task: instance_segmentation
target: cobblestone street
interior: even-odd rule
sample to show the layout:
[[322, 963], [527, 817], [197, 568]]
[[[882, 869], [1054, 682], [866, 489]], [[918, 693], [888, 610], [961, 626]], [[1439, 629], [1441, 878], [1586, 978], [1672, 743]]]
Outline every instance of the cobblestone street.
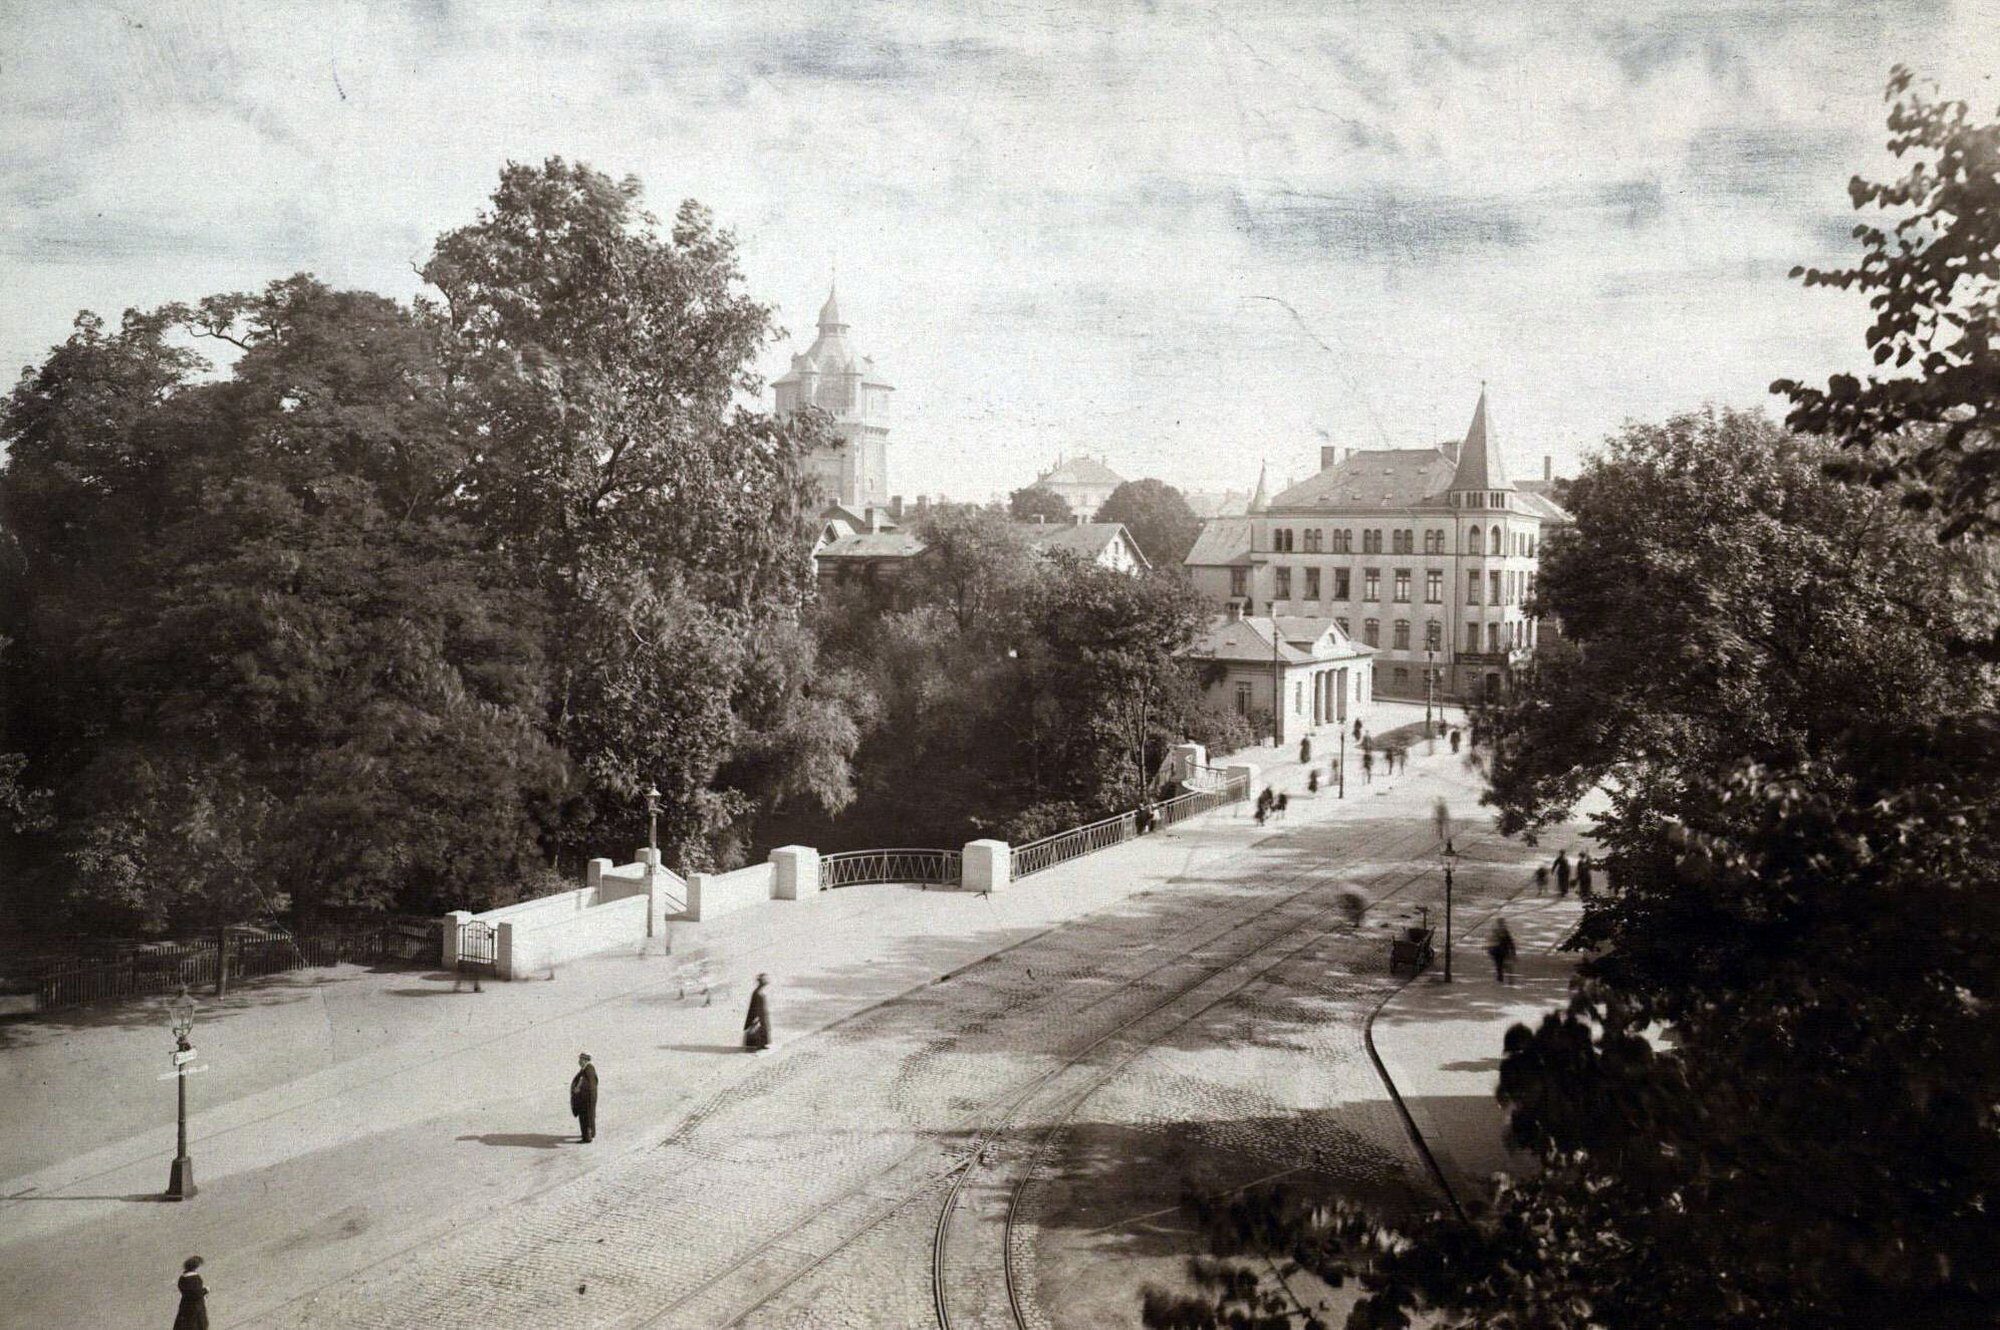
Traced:
[[[1140, 1286], [1177, 1283], [1192, 1242], [1177, 1207], [1184, 1184], [1223, 1187], [1294, 1174], [1396, 1206], [1432, 1188], [1402, 1119], [1363, 1045], [1368, 1018], [1397, 984], [1386, 970], [1388, 934], [1442, 900], [1431, 800], [1472, 807], [1474, 772], [1434, 755], [1397, 778], [1350, 790], [1348, 800], [1294, 798], [1289, 821], [1263, 829], [1227, 812], [1017, 884], [1007, 905], [1072, 891], [1081, 912], [1054, 927], [986, 929], [929, 981], [840, 1012], [822, 997], [851, 983], [842, 973], [786, 969], [778, 1014], [780, 1045], [759, 1057], [725, 1053], [741, 994], [711, 1009], [672, 1004], [713, 1042], [662, 1045], [649, 1064], [683, 1080], [651, 1116], [622, 1123], [628, 1091], [590, 1152], [546, 1138], [485, 1134], [518, 1162], [509, 1193], [440, 1199], [429, 1222], [371, 1261], [333, 1264], [360, 1207], [336, 1196], [292, 1198], [320, 1222], [286, 1240], [308, 1262], [289, 1277], [261, 1262], [255, 1275], [284, 1296], [216, 1323], [297, 1327], [888, 1326], [1136, 1325]], [[1459, 964], [1472, 964], [1480, 922], [1527, 881], [1528, 850], [1471, 827], [1459, 830]], [[899, 975], [934, 956], [925, 938], [902, 939], [920, 957], [868, 955], [861, 969]], [[236, 1200], [225, 1187], [199, 1198], [210, 1232], [212, 1250]], [[638, 1051], [594, 1034], [589, 1047], [608, 1066], [633, 1063]], [[1340, 900], [1351, 891], [1370, 902], [1358, 931]], [[408, 1131], [355, 1150], [416, 1148]], [[610, 1000], [615, 1006], [662, 1001], [657, 989]], [[47, 1271], [60, 1252], [25, 1249]], [[786, 1019], [825, 1009], [831, 1023]], [[1124, 893], [1095, 883], [1125, 873]]]

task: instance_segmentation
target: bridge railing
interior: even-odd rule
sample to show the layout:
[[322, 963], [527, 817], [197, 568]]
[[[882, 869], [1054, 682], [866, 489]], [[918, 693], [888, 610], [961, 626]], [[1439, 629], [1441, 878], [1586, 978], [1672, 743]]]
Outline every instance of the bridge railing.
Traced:
[[1250, 781], [1244, 774], [1203, 767], [1196, 772], [1217, 782], [1214, 788], [1192, 790], [1174, 798], [1123, 813], [1013, 847], [1010, 853], [1010, 877], [1015, 880], [1124, 842], [1142, 834], [1140, 826], [1165, 827], [1248, 797]]
[[1247, 798], [1249, 779], [1243, 775], [1228, 776], [1224, 773], [1216, 773], [1224, 777], [1224, 783], [1215, 789], [1195, 790], [1154, 806], [1155, 824], [1164, 827]]
[[822, 855], [820, 859], [820, 884], [823, 889], [873, 883], [917, 883], [923, 885], [958, 885], [962, 880], [962, 851], [953, 850], [901, 848], [841, 852]]

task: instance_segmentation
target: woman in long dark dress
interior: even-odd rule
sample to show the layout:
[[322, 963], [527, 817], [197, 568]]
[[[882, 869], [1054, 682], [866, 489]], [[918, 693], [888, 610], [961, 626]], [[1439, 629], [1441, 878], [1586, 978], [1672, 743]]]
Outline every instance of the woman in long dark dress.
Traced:
[[173, 1330], [209, 1330], [209, 1322], [205, 1304], [206, 1292], [203, 1280], [197, 1272], [202, 1263], [201, 1256], [192, 1256], [184, 1262], [183, 1272], [178, 1281], [180, 1301]]
[[747, 1051], [762, 1051], [770, 1045], [771, 1032], [767, 1005], [764, 990], [769, 984], [768, 974], [759, 974], [750, 1000], [744, 1027], [744, 1045]]

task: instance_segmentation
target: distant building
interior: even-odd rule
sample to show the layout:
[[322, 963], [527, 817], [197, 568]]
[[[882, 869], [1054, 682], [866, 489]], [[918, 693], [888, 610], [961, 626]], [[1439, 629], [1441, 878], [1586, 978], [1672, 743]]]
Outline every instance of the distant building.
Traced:
[[1328, 616], [1365, 646], [1376, 648], [1374, 690], [1380, 696], [1422, 700], [1434, 681], [1436, 696], [1469, 699], [1497, 696], [1538, 645], [1539, 625], [1522, 611], [1536, 581], [1543, 532], [1570, 519], [1544, 492], [1551, 479], [1525, 485], [1510, 483], [1490, 422], [1483, 389], [1464, 441], [1430, 448], [1358, 451], [1323, 448], [1320, 473], [1265, 500], [1262, 476], [1247, 518], [1210, 521], [1185, 561], [1197, 590], [1218, 602], [1279, 615]]
[[1211, 704], [1271, 723], [1276, 743], [1287, 743], [1314, 729], [1344, 723], [1367, 709], [1373, 701], [1372, 659], [1374, 651], [1349, 639], [1334, 618], [1305, 616], [1245, 616], [1234, 601], [1200, 633], [1185, 655], [1191, 660], [1213, 662], [1204, 686]]
[[1209, 519], [1240, 517], [1246, 515], [1251, 495], [1247, 492], [1230, 489], [1219, 493], [1204, 491], [1186, 491], [1183, 496], [1193, 514], [1198, 518]]
[[1090, 522], [1107, 499], [1125, 480], [1102, 461], [1086, 456], [1059, 463], [1056, 467], [1038, 477], [1035, 484], [1054, 492], [1067, 503], [1075, 517], [1084, 522]]
[[823, 499], [852, 507], [884, 503], [889, 499], [886, 446], [888, 428], [884, 420], [893, 388], [877, 373], [871, 358], [857, 355], [847, 342], [848, 324], [842, 321], [835, 291], [831, 290], [818, 318], [818, 336], [806, 353], [793, 355], [790, 370], [773, 384], [777, 413], [786, 416], [810, 404], [831, 415], [838, 442], [817, 452], [806, 462], [810, 474], [820, 483]]
[[1072, 525], [1056, 524], [1021, 524], [1030, 548], [1041, 553], [1060, 551], [1069, 553], [1113, 571], [1137, 575], [1152, 567], [1124, 524], [1083, 522]]
[[898, 587], [914, 561], [927, 548], [914, 532], [901, 524], [900, 502], [893, 511], [870, 505], [858, 511], [842, 505], [829, 506], [820, 516], [820, 529], [813, 553], [816, 581], [821, 594], [829, 594], [840, 588], [865, 588], [880, 598], [883, 604], [893, 606], [902, 603]]

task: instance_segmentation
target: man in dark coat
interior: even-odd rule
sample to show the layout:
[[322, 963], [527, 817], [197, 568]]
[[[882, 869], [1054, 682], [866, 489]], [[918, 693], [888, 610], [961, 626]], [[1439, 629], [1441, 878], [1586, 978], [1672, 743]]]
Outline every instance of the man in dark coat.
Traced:
[[1299, 750], [1299, 761], [1301, 765], [1310, 763], [1312, 754], [1310, 736], [1305, 736], [1300, 739]]
[[592, 1143], [595, 1135], [595, 1116], [598, 1088], [598, 1076], [588, 1053], [579, 1054], [579, 1069], [572, 1079], [570, 1090], [570, 1104], [572, 1113], [579, 1121], [580, 1139], [582, 1143]]
[[1576, 869], [1577, 888], [1580, 899], [1588, 901], [1592, 898], [1594, 885], [1594, 865], [1587, 851], [1579, 857]]
[[751, 996], [744, 1026], [743, 1038], [746, 1051], [761, 1052], [769, 1047], [771, 1036], [770, 1020], [764, 991], [769, 983], [768, 975], [760, 973], [757, 977], [755, 987]]
[[197, 1272], [202, 1263], [201, 1256], [192, 1256], [186, 1260], [177, 1284], [180, 1300], [173, 1330], [209, 1330], [209, 1321], [205, 1305], [206, 1291], [203, 1280]]
[[1461, 743], [1461, 731], [1457, 728], [1453, 728], [1450, 733], [1450, 750], [1455, 755], [1460, 751]]
[[1571, 866], [1565, 850], [1560, 850], [1552, 865], [1559, 899], [1566, 898], [1569, 892], [1571, 879]]

